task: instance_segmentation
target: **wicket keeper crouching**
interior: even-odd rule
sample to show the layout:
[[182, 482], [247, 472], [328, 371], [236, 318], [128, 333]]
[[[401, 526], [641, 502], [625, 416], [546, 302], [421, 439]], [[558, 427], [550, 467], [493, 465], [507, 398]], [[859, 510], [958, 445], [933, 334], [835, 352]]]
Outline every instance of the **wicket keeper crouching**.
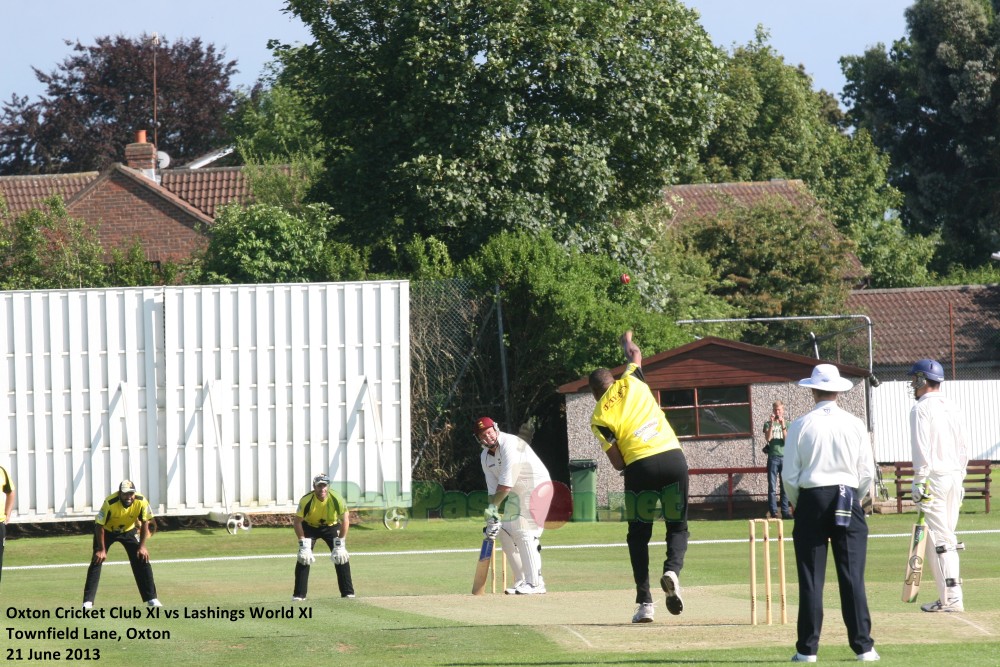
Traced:
[[325, 473], [313, 478], [313, 490], [300, 499], [293, 526], [299, 544], [299, 548], [295, 570], [295, 581], [292, 601], [306, 601], [310, 566], [316, 561], [312, 551], [317, 539], [322, 539], [331, 550], [331, 560], [334, 564], [340, 593], [343, 598], [355, 598], [346, 543], [346, 538], [350, 524], [346, 502], [337, 494], [329, 490], [330, 479]]
[[135, 485], [127, 479], [119, 485], [119, 491], [107, 496], [97, 516], [93, 541], [93, 557], [86, 576], [83, 607], [92, 608], [96, 597], [103, 563], [107, 557], [107, 551], [114, 542], [121, 543], [127, 553], [135, 581], [143, 601], [150, 607], [162, 607], [158, 599], [146, 544], [150, 531], [149, 527], [153, 517], [147, 498], [137, 494]]

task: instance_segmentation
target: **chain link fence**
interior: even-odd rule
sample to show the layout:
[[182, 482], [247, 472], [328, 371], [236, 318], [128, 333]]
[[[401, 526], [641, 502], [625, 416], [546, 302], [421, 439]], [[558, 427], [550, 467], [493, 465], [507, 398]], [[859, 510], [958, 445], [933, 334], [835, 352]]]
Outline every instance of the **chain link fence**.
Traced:
[[494, 295], [475, 290], [469, 280], [457, 279], [411, 282], [410, 296], [411, 358], [411, 414], [413, 453], [413, 479], [438, 482], [447, 488], [479, 487], [482, 483], [478, 460], [480, 448], [471, 435], [472, 422], [481, 415], [504, 415], [504, 376], [497, 301]]

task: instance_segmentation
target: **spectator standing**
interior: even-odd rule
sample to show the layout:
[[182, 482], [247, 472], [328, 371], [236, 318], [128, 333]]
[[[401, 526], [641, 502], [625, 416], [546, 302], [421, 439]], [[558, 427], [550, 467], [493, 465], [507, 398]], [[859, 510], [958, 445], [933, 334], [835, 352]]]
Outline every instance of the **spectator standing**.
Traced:
[[779, 495], [780, 499], [781, 519], [792, 519], [791, 509], [788, 498], [781, 481], [781, 476], [783, 468], [785, 437], [787, 430], [787, 424], [785, 416], [785, 407], [781, 401], [774, 401], [772, 408], [772, 413], [769, 419], [764, 423], [763, 428], [766, 444], [763, 451], [767, 456], [768, 480], [768, 495], [769, 517], [778, 518]]

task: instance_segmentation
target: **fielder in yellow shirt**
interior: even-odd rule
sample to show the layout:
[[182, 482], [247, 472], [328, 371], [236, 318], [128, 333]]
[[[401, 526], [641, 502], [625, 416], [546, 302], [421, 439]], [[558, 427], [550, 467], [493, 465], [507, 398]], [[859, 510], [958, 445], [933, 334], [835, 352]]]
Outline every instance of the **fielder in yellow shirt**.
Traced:
[[678, 439], [643, 376], [641, 366], [642, 354], [632, 339], [632, 331], [626, 331], [620, 338], [628, 366], [617, 381], [609, 369], [603, 368], [593, 371], [588, 380], [596, 402], [590, 425], [613, 467], [623, 473], [629, 519], [627, 541], [636, 589], [637, 609], [632, 619], [633, 624], [653, 622], [654, 608], [650, 591], [648, 544], [651, 538], [656, 505], [658, 500], [666, 526], [666, 557], [660, 582], [666, 597], [667, 610], [675, 616], [684, 611], [679, 578], [688, 544], [687, 508], [688, 502], [688, 467]]
[[135, 581], [144, 602], [150, 607], [162, 607], [157, 595], [146, 542], [150, 534], [150, 522], [153, 518], [148, 500], [137, 493], [133, 482], [126, 480], [121, 482], [118, 492], [109, 495], [104, 501], [96, 519], [93, 543], [93, 556], [86, 578], [83, 607], [87, 609], [93, 607], [100, 579], [102, 566], [107, 557], [107, 549], [116, 542], [121, 544], [127, 553]]

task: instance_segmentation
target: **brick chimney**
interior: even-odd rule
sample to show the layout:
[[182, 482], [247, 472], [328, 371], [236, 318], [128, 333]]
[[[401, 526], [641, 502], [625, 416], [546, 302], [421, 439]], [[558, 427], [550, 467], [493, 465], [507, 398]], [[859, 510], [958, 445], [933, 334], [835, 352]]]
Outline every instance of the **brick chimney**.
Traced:
[[125, 149], [125, 158], [126, 166], [140, 171], [149, 178], [155, 180], [155, 173], [157, 154], [155, 145], [146, 141], [146, 130], [140, 130], [136, 132], [135, 143], [128, 144]]

